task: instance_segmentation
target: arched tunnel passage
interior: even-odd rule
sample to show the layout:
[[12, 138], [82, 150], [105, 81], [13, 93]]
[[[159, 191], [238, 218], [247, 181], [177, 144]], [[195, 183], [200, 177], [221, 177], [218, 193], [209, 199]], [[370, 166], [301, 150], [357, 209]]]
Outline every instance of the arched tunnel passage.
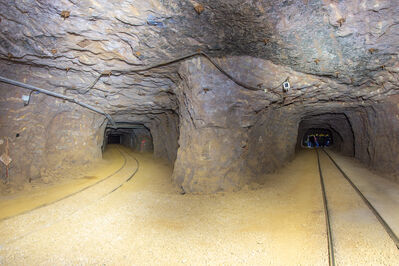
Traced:
[[110, 134], [109, 133], [107, 140], [107, 144], [121, 144], [121, 135], [114, 133]]
[[305, 115], [300, 121], [298, 129], [297, 150], [303, 147], [309, 147], [328, 146], [336, 151], [348, 156], [354, 156], [355, 152], [355, 138], [351, 124], [345, 113], [321, 113], [319, 114]]
[[[391, 1], [316, 1], [228, 1], [224, 0], [180, 1], [76, 1], [60, 5], [59, 1], [20, 1], [2, 0], [0, 6], [0, 262], [5, 265], [48, 264], [180, 264], [227, 264], [328, 265], [330, 251], [337, 252], [337, 265], [368, 264], [398, 265], [399, 252], [375, 217], [369, 212], [345, 179], [348, 175], [399, 235], [399, 185], [390, 181], [399, 181], [399, 68], [398, 23], [399, 5]], [[331, 229], [326, 227], [327, 198], [331, 209]], [[310, 149], [305, 146], [329, 146], [325, 149]], [[332, 240], [324, 235], [331, 230]]]
[[329, 147], [333, 146], [334, 142], [334, 139], [333, 139], [331, 130], [327, 129], [319, 128], [310, 128], [305, 134], [303, 138], [301, 143], [302, 147], [312, 148], [317, 147]]
[[130, 123], [116, 123], [116, 126], [107, 126], [105, 130], [104, 137], [104, 142], [102, 148], [103, 152], [108, 144], [120, 144], [124, 146], [128, 147], [138, 152], [154, 152], [153, 140], [151, 132], [147, 127], [142, 124]]

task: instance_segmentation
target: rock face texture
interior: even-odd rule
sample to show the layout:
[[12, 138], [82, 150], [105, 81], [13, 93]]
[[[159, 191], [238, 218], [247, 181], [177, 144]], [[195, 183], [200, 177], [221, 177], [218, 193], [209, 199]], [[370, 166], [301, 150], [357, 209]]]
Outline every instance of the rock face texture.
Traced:
[[[345, 100], [345, 98], [358, 93], [332, 80], [308, 75], [275, 65], [270, 61], [249, 57], [239, 56], [217, 60], [219, 65], [247, 84], [266, 84], [267, 91], [248, 91], [231, 81], [206, 59], [195, 59], [187, 61], [182, 65], [179, 71], [182, 82], [178, 90], [178, 100], [180, 104], [180, 134], [178, 156], [175, 164], [174, 181], [186, 191], [200, 192], [237, 189], [263, 173], [268, 173], [280, 167], [286, 162], [293, 158], [297, 142], [309, 128], [327, 128], [335, 132], [337, 143], [336, 149], [349, 156], [354, 156], [356, 145], [365, 147], [361, 140], [379, 137], [365, 136], [355, 140], [355, 132], [349, 119], [358, 111], [364, 109], [364, 103]], [[288, 92], [282, 93], [279, 85], [288, 77], [293, 88]], [[358, 159], [364, 151], [356, 152]], [[390, 132], [394, 139], [398, 132]], [[326, 104], [321, 103], [330, 99], [332, 103]], [[377, 157], [369, 160], [378, 161]], [[397, 128], [393, 124], [389, 128]], [[391, 165], [390, 169], [396, 168]], [[396, 123], [397, 119], [391, 122]]]
[[152, 134], [154, 149], [154, 156], [157, 158], [163, 158], [168, 160], [172, 164], [175, 162], [177, 154], [178, 147], [179, 129], [179, 119], [176, 113], [172, 112], [173, 113], [167, 112], [165, 114], [161, 114], [153, 118], [147, 125], [150, 130], [151, 130]]
[[300, 114], [298, 114], [298, 110], [288, 107], [284, 107], [279, 109], [267, 111], [260, 115], [258, 120], [251, 129], [250, 133], [247, 164], [251, 172], [251, 178], [255, 179], [265, 173], [269, 173], [283, 166], [286, 162], [291, 160], [294, 156], [296, 141], [296, 137], [298, 133], [298, 126]]
[[[141, 125], [150, 130], [155, 155], [175, 164], [173, 181], [187, 192], [208, 192], [237, 189], [266, 172], [272, 172], [294, 156], [297, 143], [306, 129], [317, 125], [332, 129], [336, 137], [336, 150], [358, 158], [366, 164], [392, 178], [399, 176], [398, 113], [399, 71], [399, 7], [395, 1], [382, 0], [318, 1], [225, 1], [221, 0], [185, 1], [170, 0], [130, 1], [77, 1], [73, 0], [47, 1], [5, 1], [0, 1], [0, 75], [69, 96], [109, 113], [117, 123]], [[13, 159], [11, 172], [12, 180], [28, 180], [68, 162], [83, 163], [99, 158], [107, 121], [100, 115], [81, 107], [40, 94], [32, 93], [32, 102], [26, 107], [20, 97], [30, 92], [0, 82], [0, 139], [10, 138], [10, 152]], [[281, 84], [288, 80], [292, 88], [284, 93]], [[4, 152], [4, 144], [0, 144], [0, 152]], [[210, 57], [198, 54], [198, 49]], [[5, 169], [1, 164], [3, 179]]]
[[399, 154], [398, 150], [399, 144], [399, 99], [397, 95], [389, 98], [382, 103], [363, 108], [359, 108], [352, 112], [348, 112], [348, 116], [352, 126], [355, 138], [355, 157], [366, 164], [378, 171], [384, 173], [393, 180], [399, 181]]
[[[58, 170], [62, 167], [64, 170], [66, 165], [74, 165], [85, 164], [101, 158], [101, 151], [98, 147], [101, 145], [105, 127], [104, 118], [98, 114], [85, 111], [73, 104], [63, 103], [62, 100], [56, 99], [40, 94], [33, 95], [29, 105], [25, 107], [21, 99], [22, 95], [30, 95], [24, 89], [10, 89], [5, 86], [0, 86], [0, 138], [3, 144], [9, 141], [9, 155], [13, 160], [10, 165], [9, 176], [14, 179], [21, 179], [26, 182], [45, 176], [50, 172]], [[5, 168], [2, 164], [1, 177], [5, 178]], [[5, 145], [1, 145], [0, 154], [5, 153]]]

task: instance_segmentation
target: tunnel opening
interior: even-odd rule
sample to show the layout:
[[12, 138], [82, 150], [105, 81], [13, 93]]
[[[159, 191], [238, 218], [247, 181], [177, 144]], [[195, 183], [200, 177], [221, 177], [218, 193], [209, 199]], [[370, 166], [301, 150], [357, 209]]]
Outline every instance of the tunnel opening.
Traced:
[[121, 142], [121, 135], [110, 134], [111, 135], [108, 135], [107, 145], [108, 144], [120, 144]]
[[138, 152], [144, 152], [153, 153], [154, 149], [153, 140], [152, 135], [150, 129], [145, 126], [141, 124], [129, 123], [117, 123], [116, 126], [107, 126], [105, 130], [104, 137], [104, 141], [102, 149], [104, 152], [108, 144], [119, 144]]
[[305, 134], [303, 138], [301, 143], [302, 147], [310, 148], [321, 147], [329, 147], [333, 145], [334, 143], [332, 135], [332, 133], [329, 129], [317, 128], [310, 128]]
[[355, 138], [351, 123], [345, 113], [321, 113], [317, 114], [305, 115], [301, 120], [298, 127], [297, 150], [304, 148], [324, 147], [328, 147], [342, 154], [353, 157], [355, 154]]

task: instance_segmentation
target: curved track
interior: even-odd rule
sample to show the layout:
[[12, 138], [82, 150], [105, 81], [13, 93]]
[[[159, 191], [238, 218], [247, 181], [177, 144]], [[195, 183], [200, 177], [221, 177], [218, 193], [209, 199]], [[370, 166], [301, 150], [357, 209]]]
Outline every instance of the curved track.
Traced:
[[[75, 209], [69, 211], [67, 215], [61, 215], [51, 222], [44, 225], [37, 225], [33, 222], [25, 226], [28, 227], [34, 227], [34, 229], [28, 231], [24, 229], [21, 229], [22, 233], [5, 243], [5, 244], [9, 244], [21, 239], [33, 233], [41, 230], [58, 223], [68, 217], [86, 209], [93, 204], [104, 198], [119, 189], [133, 178], [139, 170], [139, 162], [135, 157], [128, 153], [126, 153], [119, 148], [116, 148], [123, 158], [123, 163], [121, 167], [109, 175], [94, 183], [79, 190], [53, 201], [47, 202], [31, 209], [22, 212], [15, 215], [9, 216], [0, 220], [0, 224], [6, 224], [9, 220], [22, 219], [25, 215], [32, 214], [39, 212], [46, 207], [52, 206], [58, 204], [63, 204], [60, 206], [64, 207], [67, 205], [66, 201], [69, 200], [73, 201], [76, 198], [75, 202], [80, 202]], [[78, 199], [86, 192], [89, 194], [94, 192], [98, 187], [101, 192], [100, 196], [95, 197], [96, 199], [82, 206], [82, 200]], [[128, 157], [129, 157], [137, 164], [132, 172], [128, 161]], [[103, 188], [99, 188], [100, 184], [104, 184]], [[44, 222], [40, 220], [37, 224], [41, 224]], [[104, 181], [109, 181], [106, 185]], [[95, 193], [99, 194], [99, 190]], [[57, 208], [59, 206], [53, 206]]]
[[[353, 182], [351, 179], [343, 170], [331, 156], [328, 152], [322, 149], [322, 154], [320, 154], [318, 149], [316, 149], [317, 158], [319, 171], [321, 188], [323, 199], [324, 210], [326, 223], [326, 228], [328, 247], [329, 261], [329, 265], [336, 265], [336, 259], [335, 252], [338, 247], [335, 244], [335, 237], [333, 229], [333, 225], [339, 221], [334, 218], [334, 210], [338, 206], [330, 203], [329, 198], [333, 196], [333, 194], [328, 194], [327, 192], [330, 186], [326, 185], [328, 179], [335, 179], [333, 184], [338, 185], [343, 188], [349, 184], [353, 190], [367, 207], [375, 217], [399, 250], [399, 239], [392, 229], [387, 223], [381, 215], [374, 207], [371, 203]], [[334, 169], [328, 168], [328, 163], [332, 163]], [[347, 183], [342, 182], [346, 179]]]
[[56, 203], [71, 197], [86, 190], [95, 186], [105, 181], [113, 176], [122, 170], [126, 165], [127, 160], [126, 159], [125, 155], [119, 150], [118, 150], [124, 159], [124, 162], [121, 167], [109, 175], [102, 179], [92, 184], [72, 193], [62, 197], [56, 200], [48, 202], [41, 204], [38, 206], [28, 210], [21, 212], [17, 214], [5, 217], [1, 219], [0, 218], [0, 222], [19, 216], [25, 214], [29, 213], [36, 210]]
[[[81, 243], [80, 234], [76, 233], [79, 228], [81, 221], [89, 224], [88, 229], [96, 225], [100, 222], [94, 217], [102, 217], [106, 210], [97, 211], [97, 216], [89, 216], [81, 215], [103, 205], [107, 205], [109, 201], [113, 200], [121, 195], [125, 195], [113, 206], [109, 206], [108, 210], [118, 207], [127, 200], [129, 200], [131, 195], [127, 192], [130, 186], [128, 186], [126, 191], [120, 188], [131, 181], [134, 176], [139, 172], [137, 181], [140, 181], [140, 175], [146, 171], [146, 163], [139, 158], [142, 167], [139, 173], [140, 168], [139, 161], [125, 148], [121, 147], [117, 147], [117, 149], [125, 161], [122, 168], [111, 177], [104, 178], [98, 182], [78, 191], [54, 201], [47, 203], [46, 206], [37, 207], [22, 214], [14, 216], [6, 220], [0, 221], [0, 239], [5, 240], [0, 245], [0, 251], [2, 246], [11, 249], [15, 254], [24, 242], [29, 242], [33, 250], [37, 249], [35, 239], [47, 230], [52, 231], [53, 236], [58, 236], [59, 232], [62, 232], [63, 226], [66, 228], [63, 240], [58, 241], [63, 244], [72, 236], [70, 234], [76, 234], [76, 243]], [[385, 232], [378, 219], [376, 219], [363, 202], [365, 200], [353, 192], [353, 187], [347, 181], [344, 171], [326, 153], [319, 149], [318, 154], [320, 180], [325, 198], [325, 214], [327, 221], [328, 230], [330, 258], [330, 265], [335, 265], [335, 260], [343, 265], [364, 264], [365, 261], [369, 262], [374, 253], [384, 248], [382, 242], [393, 248], [392, 241]], [[372, 238], [365, 244], [361, 241], [355, 241], [359, 236], [363, 239], [373, 236], [373, 232], [364, 231], [365, 227], [362, 227], [363, 220], [349, 220], [342, 222], [343, 214], [345, 215], [361, 208], [362, 214], [361, 219], [365, 218], [372, 226], [370, 231], [375, 231], [379, 238], [383, 238], [383, 241], [376, 241]], [[305, 186], [298, 189], [301, 190], [313, 183], [312, 188], [302, 193], [307, 200], [310, 191], [314, 191], [318, 194], [318, 184], [317, 175], [312, 152], [311, 150], [308, 162], [311, 166], [312, 172], [311, 176], [312, 182], [307, 184], [300, 180], [294, 179]], [[148, 237], [149, 232], [157, 232], [153, 224], [147, 221], [152, 221], [147, 218], [144, 222], [149, 224], [147, 231], [142, 229], [143, 224], [139, 223], [135, 226], [142, 234], [142, 238], [135, 239], [137, 243], [142, 243], [143, 239]], [[319, 209], [318, 203], [320, 199], [318, 195], [309, 205]], [[371, 252], [364, 261], [357, 261], [364, 252]], [[343, 210], [336, 198], [346, 202], [345, 208], [349, 208]], [[164, 202], [165, 197], [160, 200], [154, 199], [154, 194], [150, 193], [149, 199], [156, 200], [156, 202]], [[323, 225], [321, 221], [320, 226], [313, 230], [320, 233]], [[134, 204], [139, 201], [131, 201], [126, 205], [133, 206], [142, 204]], [[324, 238], [320, 236], [317, 248], [324, 242]], [[187, 214], [183, 211], [178, 213], [177, 219], [180, 223], [181, 214]], [[182, 199], [179, 197], [175, 204], [187, 204], [187, 202], [181, 203]], [[119, 189], [121, 193], [115, 193], [110, 198], [106, 197]], [[354, 251], [348, 248], [353, 244], [357, 250]], [[96, 243], [91, 238], [84, 243]], [[355, 254], [357, 259], [351, 260], [352, 256], [347, 254]], [[110, 231], [110, 239], [113, 239], [114, 235], [113, 231]], [[325, 259], [326, 253], [322, 252], [319, 255]], [[293, 224], [298, 223], [297, 219], [291, 219]], [[132, 221], [130, 217], [126, 221], [129, 225]], [[170, 222], [168, 217], [168, 226], [176, 224]], [[349, 240], [340, 241], [348, 235]], [[198, 201], [194, 201], [192, 206], [197, 206]], [[299, 237], [298, 242], [303, 241], [304, 237]], [[274, 212], [270, 212], [267, 220], [269, 224], [269, 217]], [[283, 213], [281, 217], [287, 217], [287, 213]], [[103, 231], [99, 230], [96, 235], [102, 234]], [[297, 183], [294, 182], [294, 187], [298, 188]], [[302, 176], [309, 172], [305, 170]], [[208, 226], [214, 229], [214, 224]], [[264, 239], [270, 239], [270, 234]], [[387, 261], [393, 261], [391, 256]], [[368, 250], [372, 246], [374, 251]], [[72, 220], [80, 223], [71, 223]], [[133, 231], [134, 234], [138, 234], [138, 231]], [[172, 213], [168, 211], [167, 217]], [[263, 193], [264, 194], [270, 196], [270, 193]], [[295, 254], [300, 252], [295, 249]], [[258, 213], [264, 213], [263, 209]], [[47, 245], [54, 242], [46, 242]], [[142, 209], [137, 213], [142, 213]], [[118, 217], [118, 221], [123, 215]], [[359, 231], [364, 232], [359, 235]], [[282, 239], [277, 238], [278, 242]], [[299, 210], [295, 209], [293, 213]], [[322, 216], [316, 216], [322, 219]], [[121, 232], [122, 235], [127, 232]], [[141, 202], [142, 198], [138, 198]], [[291, 205], [293, 201], [289, 201]], [[297, 231], [297, 227], [293, 231]], [[276, 232], [273, 228], [272, 232]], [[7, 231], [7, 235], [3, 232]], [[345, 254], [345, 258], [341, 255]]]

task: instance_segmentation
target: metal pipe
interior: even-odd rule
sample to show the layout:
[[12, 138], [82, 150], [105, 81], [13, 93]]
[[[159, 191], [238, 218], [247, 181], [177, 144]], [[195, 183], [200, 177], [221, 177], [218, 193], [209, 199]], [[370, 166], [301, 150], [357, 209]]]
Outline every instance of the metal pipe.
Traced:
[[51, 96], [65, 100], [76, 104], [93, 111], [103, 115], [108, 119], [111, 124], [115, 126], [115, 122], [109, 114], [88, 104], [79, 101], [71, 97], [57, 93], [27, 84], [13, 80], [0, 76], [0, 82], [8, 83], [9, 84], [27, 89], [34, 91], [37, 91], [45, 94]]

